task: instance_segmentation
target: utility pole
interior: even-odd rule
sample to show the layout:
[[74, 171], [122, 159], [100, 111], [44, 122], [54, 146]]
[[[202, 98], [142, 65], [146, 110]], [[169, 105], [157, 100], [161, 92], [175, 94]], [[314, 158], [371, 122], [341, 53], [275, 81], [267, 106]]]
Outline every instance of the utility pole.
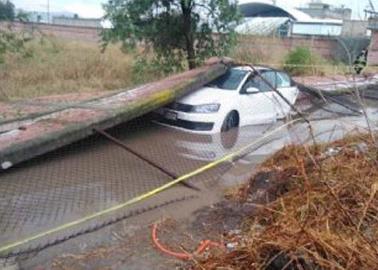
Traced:
[[47, 23], [50, 24], [50, 0], [47, 0]]

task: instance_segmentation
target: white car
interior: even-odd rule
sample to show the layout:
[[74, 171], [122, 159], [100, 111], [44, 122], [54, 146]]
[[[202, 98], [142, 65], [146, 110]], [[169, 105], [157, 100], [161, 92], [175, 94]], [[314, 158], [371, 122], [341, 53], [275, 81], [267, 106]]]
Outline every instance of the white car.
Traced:
[[[269, 123], [283, 118], [288, 115], [291, 109], [289, 105], [259, 76], [255, 73], [251, 67], [245, 66], [230, 68], [224, 75], [223, 75], [202, 88], [181, 98], [175, 102], [158, 110], [159, 118], [159, 122], [165, 125], [192, 132], [208, 134], [224, 132], [236, 127], [250, 125]], [[299, 91], [290, 76], [283, 72], [264, 67], [255, 67], [268, 82], [278, 90], [291, 104], [295, 103]]]

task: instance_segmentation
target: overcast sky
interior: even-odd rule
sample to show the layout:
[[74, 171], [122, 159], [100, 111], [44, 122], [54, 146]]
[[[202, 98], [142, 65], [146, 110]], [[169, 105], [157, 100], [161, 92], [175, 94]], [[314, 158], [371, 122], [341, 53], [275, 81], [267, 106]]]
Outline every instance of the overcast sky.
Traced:
[[[43, 11], [47, 10], [47, 2], [50, 1], [50, 11], [65, 11], [79, 14], [79, 16], [84, 17], [99, 17], [103, 16], [103, 12], [101, 4], [106, 2], [106, 0], [15, 0], [11, 1], [16, 5], [16, 7], [31, 11]], [[359, 18], [364, 19], [364, 14], [363, 10], [368, 6], [368, 0], [323, 0], [323, 2], [338, 6], [343, 5], [347, 7], [352, 8], [353, 12], [353, 18], [357, 19]], [[278, 0], [276, 4], [293, 7], [303, 6], [311, 0]], [[373, 0], [373, 3], [377, 3], [376, 8], [378, 9], [378, 0]], [[241, 3], [249, 1], [247, 0], [239, 0]], [[263, 1], [270, 1], [268, 0], [260, 0]]]

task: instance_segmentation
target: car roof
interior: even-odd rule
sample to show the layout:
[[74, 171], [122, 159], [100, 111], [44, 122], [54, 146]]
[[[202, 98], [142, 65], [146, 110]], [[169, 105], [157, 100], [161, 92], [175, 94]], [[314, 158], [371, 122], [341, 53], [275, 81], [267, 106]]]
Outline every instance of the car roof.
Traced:
[[[250, 71], [252, 72], [253, 71], [251, 67], [252, 66], [236, 66], [232, 68], [234, 69], [241, 70]], [[258, 66], [253, 66], [256, 70], [260, 71], [267, 70], [274, 70], [270, 68], [269, 67], [259, 66]]]
[[[286, 72], [280, 69], [273, 68], [268, 66], [256, 65], [252, 67], [258, 71], [263, 71], [261, 72], [268, 71], [273, 71], [277, 72], [286, 73]], [[232, 67], [232, 69], [243, 70], [252, 72], [253, 71], [251, 67], [252, 66], [245, 65], [243, 66], [236, 66]]]

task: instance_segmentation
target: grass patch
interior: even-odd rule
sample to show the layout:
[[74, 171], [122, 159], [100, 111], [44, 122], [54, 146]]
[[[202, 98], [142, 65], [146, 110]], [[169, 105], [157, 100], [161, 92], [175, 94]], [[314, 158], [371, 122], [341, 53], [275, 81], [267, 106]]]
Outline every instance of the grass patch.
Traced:
[[[278, 197], [266, 205], [260, 204], [258, 214], [246, 218], [244, 229], [238, 237], [238, 244], [235, 250], [221, 254], [212, 254], [208, 258], [194, 264], [195, 269], [302, 269], [306, 270], [321, 269], [376, 269], [378, 254], [378, 192], [377, 147], [368, 136], [359, 135], [341, 140], [331, 144], [308, 148], [301, 146], [292, 146], [284, 148], [263, 164], [261, 170], [244, 189], [245, 197], [241, 198], [246, 203], [250, 203], [254, 184], [260, 174], [269, 172], [270, 179], [281, 187], [276, 189]], [[235, 236], [228, 240], [235, 241]]]

